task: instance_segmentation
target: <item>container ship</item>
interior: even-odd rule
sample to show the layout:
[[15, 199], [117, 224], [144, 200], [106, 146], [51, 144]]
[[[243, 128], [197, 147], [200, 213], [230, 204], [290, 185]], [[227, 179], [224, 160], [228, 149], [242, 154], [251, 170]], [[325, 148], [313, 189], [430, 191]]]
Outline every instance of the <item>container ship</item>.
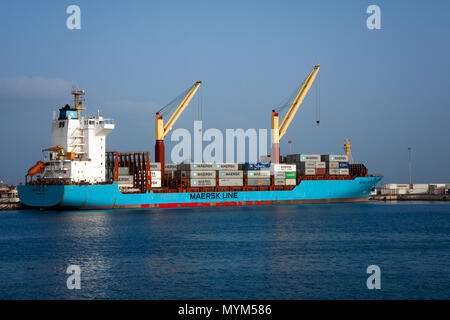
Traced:
[[272, 109], [271, 128], [272, 141], [271, 154], [256, 163], [165, 163], [165, 153], [164, 140], [201, 85], [200, 80], [182, 94], [175, 110], [165, 124], [162, 110], [156, 113], [155, 122], [156, 139], [154, 157], [154, 162], [150, 162], [150, 152], [106, 152], [106, 137], [115, 127], [114, 120], [102, 117], [99, 112], [94, 116], [83, 116], [85, 91], [73, 88], [74, 104], [62, 107], [52, 120], [50, 147], [42, 150], [47, 153], [43, 160], [38, 161], [25, 175], [25, 184], [17, 186], [20, 199], [25, 206], [40, 208], [71, 209], [88, 209], [165, 208], [234, 206], [356, 202], [367, 201], [372, 190], [383, 177], [371, 175], [363, 164], [352, 163], [350, 142], [346, 140], [343, 154], [292, 154], [280, 156], [279, 141], [284, 135], [313, 82], [320, 67], [318, 63], [303, 82], [280, 125], [278, 112]]

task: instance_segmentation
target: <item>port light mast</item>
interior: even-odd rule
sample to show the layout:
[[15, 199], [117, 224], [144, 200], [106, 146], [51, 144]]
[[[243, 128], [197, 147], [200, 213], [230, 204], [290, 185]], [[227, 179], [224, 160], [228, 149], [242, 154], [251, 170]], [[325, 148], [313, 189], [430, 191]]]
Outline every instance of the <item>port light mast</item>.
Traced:
[[165, 125], [161, 113], [160, 115], [161, 110], [156, 113], [155, 124], [155, 135], [156, 139], [155, 148], [155, 162], [161, 162], [161, 174], [163, 178], [164, 176], [165, 152], [164, 139], [167, 134], [172, 130], [173, 126], [178, 119], [182, 113], [187, 107], [202, 83], [201, 81], [197, 81], [188, 91], [179, 104]]
[[274, 110], [272, 110], [271, 124], [272, 134], [271, 159], [272, 163], [279, 163], [280, 159], [280, 153], [279, 142], [286, 132], [295, 115], [298, 110], [315, 79], [320, 68], [320, 63], [318, 63], [309, 74], [305, 81], [303, 83], [300, 89], [292, 103], [288, 111], [284, 117], [280, 125], [279, 124], [279, 114]]

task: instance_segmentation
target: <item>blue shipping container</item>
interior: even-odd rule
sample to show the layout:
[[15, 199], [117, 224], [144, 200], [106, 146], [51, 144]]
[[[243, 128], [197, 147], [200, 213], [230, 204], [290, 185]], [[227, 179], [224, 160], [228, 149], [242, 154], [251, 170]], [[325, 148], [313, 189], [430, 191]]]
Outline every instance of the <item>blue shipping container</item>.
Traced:
[[349, 163], [347, 162], [339, 162], [339, 168], [349, 168]]
[[245, 170], [265, 170], [270, 169], [270, 164], [268, 163], [245, 163]]

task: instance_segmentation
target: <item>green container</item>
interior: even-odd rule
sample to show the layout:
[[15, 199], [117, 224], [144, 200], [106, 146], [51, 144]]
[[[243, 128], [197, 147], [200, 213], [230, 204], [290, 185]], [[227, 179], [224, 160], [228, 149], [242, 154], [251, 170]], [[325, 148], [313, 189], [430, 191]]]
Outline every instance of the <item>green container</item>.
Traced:
[[285, 178], [288, 179], [295, 179], [296, 177], [296, 172], [286, 172], [285, 174]]

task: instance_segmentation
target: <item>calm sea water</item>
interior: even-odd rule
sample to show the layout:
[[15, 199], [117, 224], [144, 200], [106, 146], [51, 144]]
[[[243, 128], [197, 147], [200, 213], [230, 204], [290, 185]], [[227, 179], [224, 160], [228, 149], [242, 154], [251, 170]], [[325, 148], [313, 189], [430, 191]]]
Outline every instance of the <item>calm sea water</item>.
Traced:
[[[144, 210], [63, 212], [41, 211], [13, 211], [0, 213], [0, 298], [5, 299], [228, 299], [383, 299], [450, 298], [450, 203], [408, 203], [402, 202], [391, 204], [380, 203], [229, 208], [193, 210], [187, 209], [150, 211]], [[378, 265], [381, 269], [381, 290], [368, 290], [366, 286], [367, 275], [366, 270], [369, 265]], [[68, 290], [66, 268], [70, 265], [79, 265], [81, 269], [81, 290]]]

